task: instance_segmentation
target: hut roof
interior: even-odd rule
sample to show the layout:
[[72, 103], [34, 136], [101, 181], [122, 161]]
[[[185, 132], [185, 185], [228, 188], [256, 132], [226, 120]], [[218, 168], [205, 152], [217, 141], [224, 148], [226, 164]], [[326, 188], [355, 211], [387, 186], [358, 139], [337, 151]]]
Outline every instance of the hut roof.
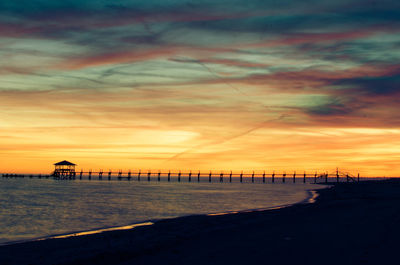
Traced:
[[54, 164], [55, 165], [77, 165], [68, 161], [65, 160]]

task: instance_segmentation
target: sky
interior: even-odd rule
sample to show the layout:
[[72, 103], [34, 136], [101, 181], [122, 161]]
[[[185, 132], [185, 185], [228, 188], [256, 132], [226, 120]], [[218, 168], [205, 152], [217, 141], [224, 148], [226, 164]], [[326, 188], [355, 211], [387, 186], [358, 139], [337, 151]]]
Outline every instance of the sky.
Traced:
[[145, 0], [62, 0], [0, 1], [0, 172], [49, 173], [53, 168], [52, 164], [65, 159], [74, 162], [82, 169], [160, 169], [288, 171], [333, 171], [337, 168], [364, 176], [400, 176], [400, 2], [392, 0], [305, 0], [299, 1], [279, 0]]

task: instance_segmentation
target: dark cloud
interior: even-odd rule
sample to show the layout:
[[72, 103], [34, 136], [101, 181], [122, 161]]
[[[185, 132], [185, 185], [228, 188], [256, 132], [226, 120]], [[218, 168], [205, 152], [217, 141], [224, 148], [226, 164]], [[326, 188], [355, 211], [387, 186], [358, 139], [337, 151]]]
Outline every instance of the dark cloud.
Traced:
[[365, 77], [345, 79], [334, 81], [333, 85], [348, 87], [349, 93], [357, 92], [361, 95], [365, 94], [374, 96], [375, 95], [379, 96], [382, 95], [389, 95], [394, 96], [400, 94], [400, 74], [395, 75], [379, 77]]
[[[149, 22], [153, 23], [176, 22], [182, 25], [174, 25], [190, 28], [200, 28], [212, 31], [219, 30], [225, 31], [256, 32], [265, 34], [291, 32], [314, 29], [332, 30], [338, 27], [348, 29], [375, 24], [398, 22], [399, 12], [394, 6], [399, 5], [394, 1], [381, 1], [378, 6], [372, 3], [360, 5], [357, 1], [338, 1], [334, 4], [329, 1], [256, 1], [257, 0], [243, 2], [238, 0], [230, 1], [202, 1], [198, 2], [188, 1], [124, 1], [120, 4], [110, 4], [97, 1], [74, 1], [1, 1], [0, 6], [1, 13], [15, 16], [30, 22], [29, 24], [38, 26], [37, 30], [56, 30], [109, 27], [140, 22]], [[345, 9], [351, 4], [352, 9]], [[40, 25], [42, 21], [47, 24]]]

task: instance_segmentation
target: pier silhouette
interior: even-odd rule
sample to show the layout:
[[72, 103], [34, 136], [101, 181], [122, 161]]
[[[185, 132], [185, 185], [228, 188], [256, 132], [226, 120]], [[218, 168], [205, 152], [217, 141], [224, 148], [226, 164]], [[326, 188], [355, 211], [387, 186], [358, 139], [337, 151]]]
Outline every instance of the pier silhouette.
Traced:
[[[269, 173], [265, 171], [259, 172], [254, 171], [248, 172], [242, 171], [238, 172], [228, 171], [202, 171], [198, 170], [195, 174], [193, 170], [187, 171], [183, 171], [179, 170], [175, 171], [167, 170], [169, 171], [135, 170], [130, 170], [126, 171], [120, 170], [109, 170], [105, 172], [101, 169], [97, 171], [80, 169], [80, 171], [63, 171], [63, 173], [41, 174], [10, 174], [6, 173], [2, 174], [2, 178], [52, 178], [56, 180], [93, 180], [91, 179], [103, 180], [103, 174], [107, 175], [107, 180], [130, 181], [135, 180], [139, 182], [144, 180], [148, 182], [154, 181], [181, 182], [186, 182], [190, 183], [194, 182], [223, 183], [230, 183], [234, 182], [247, 183], [328, 183], [351, 182], [356, 182], [360, 181], [360, 174], [354, 175], [348, 172], [342, 172], [338, 170], [334, 172], [326, 172], [320, 173], [316, 172], [310, 173], [304, 172], [298, 175], [295, 170], [290, 173], [273, 171]], [[194, 181], [192, 176], [195, 176]]]

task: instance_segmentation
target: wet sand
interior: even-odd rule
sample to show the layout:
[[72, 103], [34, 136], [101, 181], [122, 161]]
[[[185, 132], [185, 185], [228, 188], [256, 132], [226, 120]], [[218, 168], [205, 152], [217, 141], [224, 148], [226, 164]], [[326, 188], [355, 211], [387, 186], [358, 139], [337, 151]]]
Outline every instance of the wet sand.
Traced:
[[355, 183], [343, 183], [327, 189], [318, 190], [319, 196], [314, 204], [299, 204], [280, 209], [223, 215], [205, 216], [193, 216], [157, 221], [154, 225], [137, 227], [131, 230], [113, 231], [76, 237], [53, 239], [9, 245], [0, 247], [0, 265], [11, 264], [320, 264], [400, 264], [400, 253], [398, 249], [400, 241], [400, 180], [386, 180]]

